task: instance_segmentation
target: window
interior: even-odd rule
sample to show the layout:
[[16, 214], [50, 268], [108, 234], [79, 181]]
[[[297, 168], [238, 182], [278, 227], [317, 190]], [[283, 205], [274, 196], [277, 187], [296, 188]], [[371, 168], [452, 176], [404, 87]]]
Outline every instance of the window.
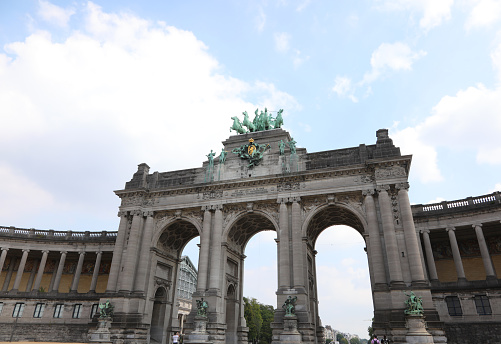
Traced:
[[94, 318], [93, 317], [97, 312], [98, 314], [98, 306], [100, 305], [96, 304], [93, 304], [91, 309], [90, 318]]
[[476, 295], [478, 296], [474, 296], [474, 299], [476, 307], [477, 313], [480, 315], [488, 315], [492, 314], [492, 312], [489, 300], [487, 296], [485, 295]]
[[56, 318], [62, 318], [64, 307], [64, 305], [62, 304], [56, 304], [54, 309], [54, 313], [53, 317]]
[[23, 312], [24, 310], [25, 304], [23, 303], [16, 303], [12, 314], [12, 317], [22, 317]]
[[4, 303], [0, 302], [0, 315], [1, 315], [3, 308], [3, 304]]
[[40, 318], [44, 315], [43, 314], [45, 308], [45, 304], [41, 303], [37, 303], [35, 307], [34, 313], [33, 316], [35, 318]]
[[73, 308], [73, 311], [72, 318], [80, 318], [81, 316], [82, 308], [82, 304], [75, 304]]
[[462, 316], [462, 311], [460, 301], [458, 297], [456, 296], [447, 296], [445, 299], [447, 304], [449, 315], [454, 316]]

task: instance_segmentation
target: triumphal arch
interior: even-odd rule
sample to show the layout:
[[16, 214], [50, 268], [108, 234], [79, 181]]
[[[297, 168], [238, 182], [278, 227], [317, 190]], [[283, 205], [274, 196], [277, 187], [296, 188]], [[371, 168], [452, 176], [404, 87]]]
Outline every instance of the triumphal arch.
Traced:
[[[332, 225], [347, 225], [358, 231], [365, 241], [373, 295], [374, 317], [373, 327], [376, 333], [386, 333], [397, 343], [405, 343], [408, 330], [405, 311], [407, 298], [411, 291], [419, 298], [426, 321], [426, 342], [445, 343], [444, 327], [433, 303], [419, 236], [416, 230], [408, 194], [408, 177], [412, 156], [401, 154], [384, 129], [377, 130], [375, 144], [310, 153], [304, 148], [298, 148], [295, 141], [287, 131], [281, 128], [279, 119], [261, 122], [256, 110], [256, 120], [247, 124], [247, 130], [235, 116], [232, 129], [238, 131], [223, 142], [222, 153], [200, 152], [208, 157], [201, 167], [171, 172], [152, 172], [144, 162], [123, 189], [115, 192], [121, 199], [119, 227], [107, 287], [108, 299], [116, 306], [111, 330], [118, 342], [151, 342], [168, 343], [171, 334], [181, 328], [177, 316], [176, 292], [177, 274], [183, 248], [192, 239], [200, 235], [197, 292], [193, 295], [194, 303], [204, 303], [206, 309], [193, 308], [187, 320], [185, 341], [193, 343], [248, 343], [243, 304], [243, 282], [246, 245], [251, 237], [261, 231], [276, 231], [278, 275], [275, 318], [273, 324], [273, 343], [325, 343], [318, 307], [315, 244], [321, 232]], [[293, 314], [281, 305], [294, 300]]]

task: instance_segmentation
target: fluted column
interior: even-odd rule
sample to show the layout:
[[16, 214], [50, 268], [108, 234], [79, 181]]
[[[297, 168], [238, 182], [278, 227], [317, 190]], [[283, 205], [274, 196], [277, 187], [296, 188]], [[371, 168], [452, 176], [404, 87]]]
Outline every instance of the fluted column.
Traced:
[[134, 291], [141, 292], [146, 292], [147, 290], [148, 279], [146, 278], [148, 274], [150, 265], [150, 250], [154, 227], [154, 211], [143, 212], [143, 216], [146, 217], [144, 229], [143, 236], [139, 258], [139, 265], [137, 271], [136, 284], [135, 282]]
[[389, 185], [383, 185], [378, 187], [379, 197], [379, 201], [382, 223], [389, 268], [390, 278], [390, 284], [403, 284], [403, 280], [398, 247], [395, 230], [394, 228], [393, 217], [390, 200], [387, 190], [389, 190]]
[[200, 241], [200, 248], [198, 268], [197, 291], [204, 292], [207, 288], [207, 281], [209, 273], [209, 260], [210, 242], [210, 238], [212, 215], [209, 206], [205, 206], [201, 208], [204, 212], [203, 219], [203, 226]]
[[482, 224], [475, 224], [471, 226], [475, 229], [475, 230], [483, 262], [487, 279], [497, 279], [488, 249], [482, 229]]
[[61, 279], [62, 274], [64, 266], [67, 253], [66, 251], [60, 251], [61, 255], [57, 270], [56, 275], [52, 289], [53, 290], [57, 292], [58, 292], [59, 286]]
[[286, 201], [288, 200], [283, 198], [279, 200], [280, 205], [279, 208], [279, 225], [280, 229], [279, 242], [279, 259], [278, 263], [279, 279], [279, 287], [285, 289], [291, 288], [290, 269], [290, 248], [289, 223], [289, 219]]
[[223, 223], [222, 212], [222, 205], [217, 205], [214, 216], [214, 232], [212, 236], [211, 251], [210, 269], [209, 284], [209, 289], [219, 289], [220, 287], [219, 283], [220, 279], [221, 261], [221, 252], [222, 252], [220, 240], [222, 236], [222, 227]]
[[85, 252], [81, 251], [83, 252], [79, 252], [79, 259], [77, 265], [77, 266], [70, 291], [71, 292], [77, 292], [82, 269], [85, 255]]
[[411, 275], [411, 277], [413, 284], [419, 284], [426, 283], [426, 279], [424, 273], [420, 251], [417, 238], [418, 233], [416, 231], [413, 219], [411, 207], [408, 195], [409, 183], [401, 183], [395, 185], [398, 190], [398, 198], [404, 231], [404, 235], [405, 239]]
[[96, 287], [99, 273], [102, 256], [102, 251], [97, 251], [96, 254], [96, 259], [93, 272], [90, 288], [89, 292], [95, 292]]
[[368, 227], [369, 237], [369, 246], [370, 260], [374, 278], [374, 284], [379, 285], [386, 284], [386, 278], [384, 258], [382, 248], [375, 204], [373, 196], [375, 190], [371, 189], [372, 190], [364, 190], [362, 194], [366, 197], [364, 201]]
[[458, 278], [458, 280], [464, 280], [466, 279], [462, 262], [459, 249], [456, 238], [455, 233], [455, 228], [453, 227], [449, 227], [446, 229], [448, 233], [452, 251], [454, 263], [455, 265]]
[[307, 288], [307, 285], [305, 285], [304, 272], [304, 266], [303, 261], [304, 259], [302, 243], [301, 224], [301, 220], [300, 197], [294, 197], [291, 208], [291, 216], [292, 242], [293, 256], [292, 254], [293, 270], [293, 275], [294, 287], [302, 287]]
[[124, 267], [123, 274], [120, 274], [121, 281], [120, 288], [121, 291], [132, 291], [134, 281], [139, 248], [139, 244], [141, 228], [142, 216], [143, 215], [142, 211], [137, 210], [133, 212], [133, 217], [126, 254]]
[[117, 284], [119, 273], [122, 257], [124, 245], [125, 240], [127, 232], [127, 225], [128, 221], [127, 212], [119, 212], [118, 215], [120, 218], [120, 222], [114, 249], [110, 270], [106, 292], [117, 292]]
[[19, 289], [19, 284], [20, 286], [22, 276], [24, 271], [25, 266], [29, 251], [31, 250], [27, 249], [22, 249], [23, 252], [19, 267], [17, 272], [16, 275], [15, 281], [13, 286], [13, 290], [16, 291]]
[[426, 259], [430, 275], [430, 279], [433, 281], [437, 281], [438, 280], [438, 276], [435, 263], [432, 249], [431, 242], [429, 235], [430, 230], [423, 230], [422, 233], [423, 233], [423, 237], [426, 255]]
[[42, 256], [39, 267], [38, 271], [33, 288], [32, 290], [36, 291], [39, 290], [41, 282], [45, 267], [49, 251], [48, 250], [44, 250], [43, 252], [42, 250]]
[[3, 268], [6, 258], [7, 254], [9, 249], [7, 248], [1, 248], [2, 252], [0, 256], [0, 274], [3, 270]]
[[3, 283], [2, 291], [7, 291], [11, 280], [15, 264], [16, 264], [17, 258], [13, 257], [12, 257], [10, 261], [9, 269], [8, 270], [6, 276], [4, 280], [4, 285]]

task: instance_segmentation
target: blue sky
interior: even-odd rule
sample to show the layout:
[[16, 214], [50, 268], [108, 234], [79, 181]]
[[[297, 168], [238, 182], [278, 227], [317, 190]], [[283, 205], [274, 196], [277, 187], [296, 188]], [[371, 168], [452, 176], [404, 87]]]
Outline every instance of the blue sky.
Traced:
[[[284, 109], [284, 127], [291, 132], [298, 146], [313, 152], [375, 143], [375, 130], [385, 127], [404, 154], [413, 154], [410, 196], [412, 203], [425, 203], [485, 194], [501, 189], [501, 145], [498, 139], [501, 128], [501, 0], [455, 0], [291, 1], [91, 1], [0, 1], [0, 203], [0, 225], [30, 228], [65, 230], [116, 230], [118, 199], [111, 191], [123, 188], [141, 162], [149, 163], [152, 172], [200, 167], [210, 149], [221, 151], [221, 142], [229, 136], [230, 117], [258, 108]], [[371, 295], [367, 280], [357, 269], [366, 265], [364, 253], [353, 259], [326, 244], [324, 251], [338, 254], [318, 262], [331, 285], [342, 277]], [[346, 310], [342, 317], [322, 313], [323, 322], [339, 329], [364, 335], [372, 309], [356, 320], [347, 321], [346, 290], [343, 299], [333, 301], [332, 307]], [[273, 251], [272, 235], [264, 234], [249, 243], [249, 250]], [[261, 268], [273, 273], [272, 258], [252, 263], [251, 251], [246, 265], [250, 276]], [[353, 239], [333, 229], [325, 233], [334, 243], [351, 243]], [[320, 295], [327, 307], [331, 297]], [[364, 298], [353, 293], [352, 300]]]

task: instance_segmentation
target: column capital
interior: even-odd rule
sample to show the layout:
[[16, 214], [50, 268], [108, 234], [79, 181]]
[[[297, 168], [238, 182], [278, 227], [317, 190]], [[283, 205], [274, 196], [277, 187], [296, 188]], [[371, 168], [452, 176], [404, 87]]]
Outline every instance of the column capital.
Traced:
[[69, 252], [65, 251], [60, 251], [61, 256], [62, 254], [66, 254]]
[[365, 189], [367, 190], [362, 190], [362, 195], [365, 196], [371, 196], [375, 194], [375, 190], [373, 189]]
[[138, 216], [143, 216], [143, 212], [141, 210], [137, 209], [132, 211], [131, 210], [131, 215]]
[[474, 228], [479, 227], [481, 228], [483, 225], [480, 223], [476, 223], [472, 224], [473, 229]]
[[104, 252], [102, 251], [96, 251], [95, 253], [96, 255], [100, 255]]
[[386, 184], [382, 185], [378, 185], [376, 188], [377, 193], [386, 192], [390, 190], [390, 185]]
[[288, 203], [288, 198], [286, 197], [281, 197], [277, 198], [277, 203], [280, 204], [284, 204]]
[[454, 232], [456, 229], [455, 227], [451, 226], [447, 227], [445, 229], [447, 232], [452, 231]]
[[201, 211], [207, 212], [211, 210], [211, 206], [207, 205], [203, 205], [205, 206], [201, 206]]
[[145, 211], [144, 213], [143, 211], [143, 216], [146, 217], [153, 217], [154, 215], [154, 211]]
[[23, 254], [24, 252], [29, 253], [30, 251], [30, 249], [22, 249]]
[[301, 201], [301, 197], [300, 196], [296, 196], [291, 198], [292, 203], [299, 203]]
[[81, 256], [86, 254], [86, 252], [84, 251], [80, 251], [77, 253]]
[[224, 210], [223, 209], [223, 205], [221, 204], [214, 204], [216, 205], [211, 205], [211, 208], [215, 211], [219, 210], [220, 211]]
[[127, 215], [127, 211], [119, 211], [117, 215], [119, 217], [126, 217]]
[[399, 190], [403, 190], [408, 191], [409, 187], [409, 183], [407, 182], [403, 182], [405, 183], [399, 183], [395, 184], [396, 189]]
[[9, 249], [10, 248], [6, 248], [2, 247], [1, 250], [4, 251], [8, 251]]
[[48, 250], [42, 250], [42, 253], [47, 254], [51, 251]]
[[430, 230], [428, 229], [422, 229], [421, 228], [420, 233], [425, 233], [429, 234], [430, 232]]

